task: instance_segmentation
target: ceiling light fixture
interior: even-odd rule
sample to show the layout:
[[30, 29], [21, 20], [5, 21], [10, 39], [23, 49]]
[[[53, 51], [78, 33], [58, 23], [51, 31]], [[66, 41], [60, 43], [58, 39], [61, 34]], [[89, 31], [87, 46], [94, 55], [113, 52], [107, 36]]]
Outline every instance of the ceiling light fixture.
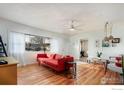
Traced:
[[71, 31], [72, 31], [76, 30], [73, 28], [68, 29]]
[[[110, 26], [110, 23], [106, 22], [105, 27], [105, 34], [104, 41], [112, 42], [112, 41], [114, 38], [114, 36], [112, 36], [112, 23]], [[110, 35], [108, 37], [108, 32]]]
[[71, 24], [71, 25], [69, 29], [71, 31], [75, 31], [74, 22], [72, 19]]

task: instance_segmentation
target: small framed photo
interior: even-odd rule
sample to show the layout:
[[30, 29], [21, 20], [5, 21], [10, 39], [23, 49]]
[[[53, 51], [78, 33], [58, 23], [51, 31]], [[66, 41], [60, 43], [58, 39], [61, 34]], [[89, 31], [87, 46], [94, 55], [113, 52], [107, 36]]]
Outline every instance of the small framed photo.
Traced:
[[96, 47], [100, 47], [100, 40], [96, 40]]
[[102, 43], [102, 47], [110, 47], [110, 43], [108, 41], [104, 41], [103, 39]]
[[114, 38], [112, 41], [112, 43], [120, 43], [120, 38]]

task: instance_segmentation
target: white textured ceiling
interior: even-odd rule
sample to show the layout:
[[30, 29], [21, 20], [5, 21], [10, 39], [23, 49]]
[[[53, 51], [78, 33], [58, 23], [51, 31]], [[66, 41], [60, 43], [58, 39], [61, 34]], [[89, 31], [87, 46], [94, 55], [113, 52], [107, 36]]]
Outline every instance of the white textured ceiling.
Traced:
[[[70, 35], [73, 34], [79, 33], [85, 31], [91, 31], [102, 30], [104, 29], [104, 25], [106, 21], [111, 21], [112, 23], [123, 22], [124, 22], [124, 4], [45, 4], [41, 3], [43, 4], [0, 4], [0, 17], [8, 19], [14, 21], [24, 24], [39, 28], [49, 30], [47, 31], [51, 31], [61, 33]], [[70, 20], [76, 20], [75, 23], [78, 29], [77, 31], [72, 32], [68, 30], [70, 24]]]

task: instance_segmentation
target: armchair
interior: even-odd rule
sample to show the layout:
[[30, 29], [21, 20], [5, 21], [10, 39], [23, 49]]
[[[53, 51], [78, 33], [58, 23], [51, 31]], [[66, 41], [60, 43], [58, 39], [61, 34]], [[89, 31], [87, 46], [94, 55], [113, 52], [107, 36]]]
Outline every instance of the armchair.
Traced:
[[122, 70], [122, 56], [117, 56], [119, 57], [109, 57], [109, 63], [107, 67], [109, 69], [115, 72], [117, 72], [121, 74], [123, 73]]
[[120, 55], [122, 56], [114, 57], [109, 57], [109, 61], [108, 59], [106, 63], [106, 67], [105, 74], [107, 69], [108, 69], [118, 73], [122, 75], [122, 80], [123, 78], [122, 82], [124, 85], [124, 55]]

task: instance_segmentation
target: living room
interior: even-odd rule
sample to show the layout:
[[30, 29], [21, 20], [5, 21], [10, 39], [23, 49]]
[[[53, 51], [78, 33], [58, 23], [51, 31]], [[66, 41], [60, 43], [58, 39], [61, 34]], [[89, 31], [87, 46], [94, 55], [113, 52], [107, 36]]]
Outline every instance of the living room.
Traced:
[[[43, 85], [48, 84], [46, 85], [52, 84], [63, 85], [61, 84], [70, 85], [96, 85], [109, 84], [113, 85], [117, 84], [122, 84], [122, 74], [112, 70], [107, 70], [106, 74], [104, 74], [104, 63], [100, 64], [94, 62], [94, 59], [99, 61], [99, 57], [97, 60], [97, 53], [100, 52], [102, 53], [100, 57], [101, 59], [105, 59], [107, 60], [111, 57], [119, 57], [124, 54], [124, 48], [123, 50], [124, 40], [123, 36], [124, 34], [123, 19], [124, 13], [120, 10], [124, 9], [124, 4], [0, 4], [0, 34], [4, 43], [8, 56], [12, 57], [18, 61], [17, 74], [17, 84], [22, 85], [29, 85], [38, 84]], [[76, 74], [78, 78], [71, 77], [70, 73], [59, 73], [48, 67], [45, 67], [40, 64], [38, 66], [37, 57], [38, 54], [45, 54], [43, 53], [50, 54], [60, 54], [60, 55], [73, 57], [74, 61], [77, 66], [77, 70]], [[80, 51], [81, 53], [80, 40], [88, 40], [87, 53], [88, 57], [86, 62], [80, 60]], [[103, 40], [107, 36], [111, 35], [119, 41], [114, 43], [110, 42], [108, 46], [103, 46]], [[47, 48], [42, 47], [35, 49], [38, 45], [33, 45], [31, 46], [32, 42], [36, 42], [40, 37], [40, 41], [45, 40], [44, 42], [40, 42], [42, 45], [46, 43]], [[34, 41], [29, 40], [33, 37], [35, 36]], [[95, 83], [94, 77], [98, 78]], [[31, 75], [32, 71], [31, 79], [27, 75]], [[111, 77], [115, 77], [113, 81]], [[93, 71], [96, 73], [92, 75]], [[108, 79], [109, 77], [109, 81], [103, 79]], [[87, 76], [84, 75], [88, 72]], [[37, 79], [36, 76], [40, 76]], [[58, 82], [55, 82], [57, 78]], [[38, 43], [39, 45], [39, 40]]]

